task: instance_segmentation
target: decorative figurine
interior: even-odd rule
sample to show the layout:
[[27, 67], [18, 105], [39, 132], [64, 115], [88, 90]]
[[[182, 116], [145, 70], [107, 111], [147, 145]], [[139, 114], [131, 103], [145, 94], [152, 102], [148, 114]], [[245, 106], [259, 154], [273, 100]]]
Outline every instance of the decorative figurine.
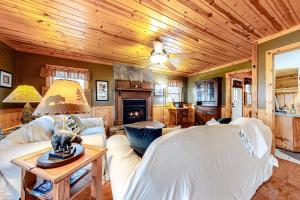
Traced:
[[54, 153], [49, 153], [49, 157], [52, 158], [56, 158], [65, 159], [70, 157], [75, 153], [76, 149], [74, 147], [73, 149], [72, 143], [76, 143], [81, 144], [82, 142], [82, 140], [80, 136], [76, 135], [75, 136], [66, 131], [67, 132], [62, 132], [54, 134], [51, 139], [51, 143], [53, 147]]

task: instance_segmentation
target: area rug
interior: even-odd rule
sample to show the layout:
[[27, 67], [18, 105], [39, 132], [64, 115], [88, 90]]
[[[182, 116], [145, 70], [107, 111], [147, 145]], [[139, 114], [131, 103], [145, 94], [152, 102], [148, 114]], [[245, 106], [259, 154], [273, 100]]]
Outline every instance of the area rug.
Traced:
[[291, 151], [280, 150], [281, 152], [290, 156], [294, 158], [295, 159], [300, 161], [300, 153], [290, 152]]

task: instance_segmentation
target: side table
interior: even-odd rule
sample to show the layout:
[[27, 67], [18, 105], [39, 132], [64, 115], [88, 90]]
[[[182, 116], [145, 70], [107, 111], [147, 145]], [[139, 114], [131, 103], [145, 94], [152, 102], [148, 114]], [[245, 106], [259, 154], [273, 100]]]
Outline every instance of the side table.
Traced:
[[[11, 161], [22, 168], [22, 182], [21, 200], [27, 200], [32, 199], [31, 191], [36, 182], [37, 177], [51, 181], [53, 183], [52, 194], [53, 195], [52, 200], [67, 200], [72, 199], [76, 196], [87, 187], [91, 185], [91, 196], [98, 200], [102, 199], [102, 156], [105, 156], [106, 149], [89, 145], [85, 145], [85, 152], [83, 156], [77, 160], [71, 163], [61, 167], [54, 168], [48, 169], [44, 169], [36, 167], [36, 163], [39, 156], [47, 151], [48, 151], [52, 148], [50, 148], [40, 151], [17, 158]], [[92, 163], [92, 167], [91, 171], [82, 177], [71, 187], [70, 184], [70, 177], [74, 172], [91, 163]]]

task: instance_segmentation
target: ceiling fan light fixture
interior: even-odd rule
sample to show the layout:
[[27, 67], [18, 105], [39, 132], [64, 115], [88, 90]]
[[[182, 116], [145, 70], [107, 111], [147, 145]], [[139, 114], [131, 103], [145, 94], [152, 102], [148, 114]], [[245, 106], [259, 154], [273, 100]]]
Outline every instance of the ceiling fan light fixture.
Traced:
[[165, 51], [164, 52], [164, 49], [162, 53], [158, 53], [154, 51], [151, 52], [150, 61], [155, 64], [159, 64], [163, 63], [167, 61], [168, 57]]

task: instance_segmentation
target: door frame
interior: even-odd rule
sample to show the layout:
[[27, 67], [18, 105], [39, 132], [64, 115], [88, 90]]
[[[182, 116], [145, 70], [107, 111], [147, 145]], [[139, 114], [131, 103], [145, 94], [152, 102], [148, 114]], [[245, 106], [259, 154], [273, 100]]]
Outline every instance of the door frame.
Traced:
[[[232, 81], [231, 81], [233, 77], [231, 76], [242, 73], [247, 73], [252, 72], [253, 74], [252, 69], [250, 67], [249, 69], [245, 69], [232, 72], [226, 73], [225, 76], [225, 95], [226, 99], [225, 106], [225, 117], [230, 119], [232, 111], [231, 102], [232, 83]], [[253, 79], [253, 75], [252, 73], [252, 81]], [[243, 97], [244, 99], [244, 96]], [[244, 101], [243, 102], [244, 104]]]
[[265, 87], [266, 91], [266, 101], [265, 99], [266, 104], [265, 113], [266, 113], [265, 122], [271, 129], [273, 133], [272, 148], [272, 152], [276, 151], [275, 150], [275, 136], [274, 132], [275, 124], [275, 80], [274, 61], [274, 57], [276, 54], [288, 52], [293, 50], [300, 49], [300, 42], [299, 42], [291, 44], [274, 49], [273, 49], [266, 52], [266, 61], [265, 70], [266, 72], [265, 77], [266, 83]]

